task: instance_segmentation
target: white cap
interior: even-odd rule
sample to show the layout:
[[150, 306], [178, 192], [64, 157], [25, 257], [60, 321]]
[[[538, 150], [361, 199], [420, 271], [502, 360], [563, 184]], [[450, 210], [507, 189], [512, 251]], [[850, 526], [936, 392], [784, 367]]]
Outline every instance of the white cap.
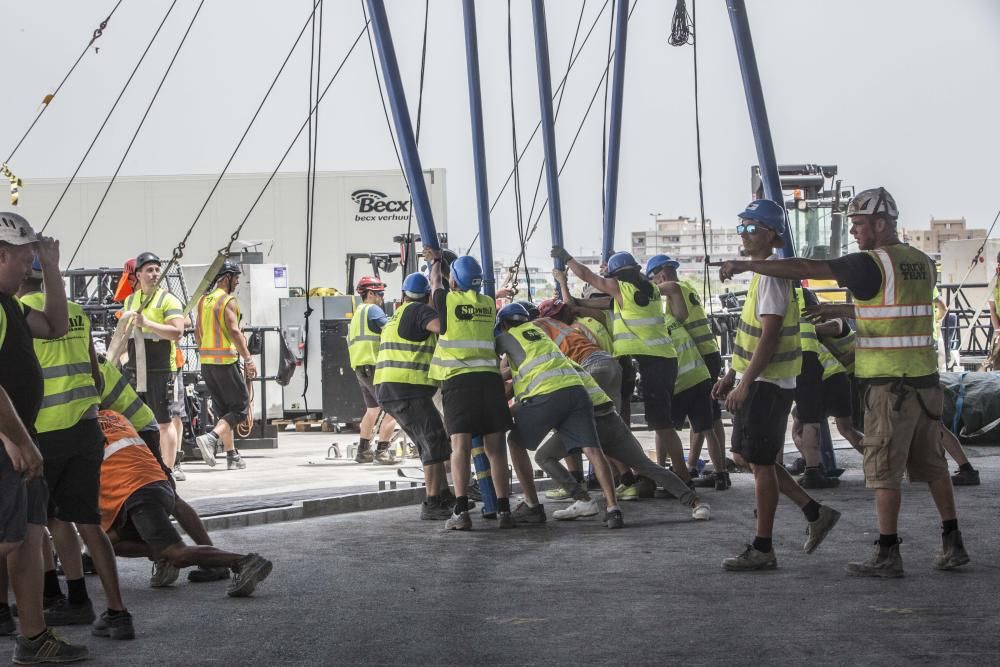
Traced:
[[23, 245], [37, 241], [38, 237], [27, 220], [19, 214], [11, 212], [0, 212], [0, 242], [5, 242], [14, 245]]

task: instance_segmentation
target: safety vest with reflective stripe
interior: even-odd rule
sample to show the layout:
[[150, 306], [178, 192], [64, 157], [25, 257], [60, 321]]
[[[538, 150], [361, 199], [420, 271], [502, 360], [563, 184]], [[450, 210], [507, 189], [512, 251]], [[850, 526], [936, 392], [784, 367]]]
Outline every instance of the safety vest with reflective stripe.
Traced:
[[[157, 288], [142, 314], [147, 321], [162, 324], [174, 319], [183, 318], [183, 306], [173, 294], [162, 288]], [[178, 367], [176, 356], [177, 347], [174, 341], [165, 340], [145, 326], [141, 331], [142, 337], [155, 343], [169, 344], [169, 358], [170, 370], [176, 371]], [[142, 292], [138, 290], [127, 297], [123, 304], [123, 309], [127, 311], [138, 311], [145, 297]], [[134, 365], [136, 361], [132, 360], [129, 364]], [[130, 349], [134, 343], [130, 343]]]
[[[795, 378], [801, 373], [802, 354], [799, 331], [799, 307], [798, 302], [791, 293], [782, 321], [778, 345], [768, 364], [758, 378], [774, 381]], [[761, 323], [756, 315], [757, 291], [760, 275], [755, 273], [752, 278], [742, 311], [736, 335], [732, 360], [732, 367], [737, 372], [745, 372], [758, 345], [762, 332]]]
[[574, 386], [582, 386], [583, 382], [578, 375], [571, 362], [558, 348], [554, 342], [538, 327], [530, 323], [524, 323], [506, 331], [523, 350], [523, 362], [519, 367], [513, 355], [508, 355], [508, 361], [512, 372], [514, 395], [520, 401], [536, 396], [549, 394], [561, 389]]
[[[70, 428], [99, 404], [99, 397], [92, 373], [90, 358], [91, 327], [89, 318], [78, 304], [68, 301], [69, 332], [65, 335], [55, 340], [34, 339], [34, 349], [42, 370], [44, 381], [44, 395], [41, 407], [35, 422], [36, 432], [43, 433]], [[23, 304], [39, 311], [44, 311], [45, 297], [40, 291], [20, 297]]]
[[587, 336], [590, 340], [598, 345], [605, 352], [609, 354], [613, 354], [613, 344], [611, 335], [604, 323], [592, 317], [587, 316], [577, 317], [571, 326]]
[[439, 382], [430, 378], [428, 374], [437, 339], [437, 335], [431, 334], [425, 341], [413, 341], [403, 338], [399, 333], [398, 328], [403, 314], [413, 303], [408, 301], [398, 308], [383, 329], [377, 357], [374, 381], [376, 385], [388, 382], [432, 386], [438, 386]]
[[835, 375], [842, 373], [846, 374], [847, 370], [831, 352], [820, 342], [820, 351], [818, 354], [819, 361], [823, 369], [823, 374], [822, 378], [825, 380]]
[[637, 288], [629, 282], [617, 281], [621, 292], [623, 306], [614, 299], [614, 306], [612, 330], [614, 356], [644, 355], [671, 358], [677, 358], [677, 353], [667, 329], [667, 325], [664, 319], [659, 289], [653, 286], [653, 293], [649, 303], [643, 307], [636, 303]]
[[882, 272], [882, 283], [878, 292], [873, 298], [865, 300], [857, 299], [855, 303], [856, 321], [858, 329], [856, 352], [856, 373], [859, 378], [906, 377], [921, 377], [937, 373], [937, 356], [932, 334], [933, 324], [932, 296], [935, 279], [935, 269], [928, 257], [920, 251], [902, 243], [868, 251]]
[[135, 491], [149, 484], [168, 479], [154, 456], [128, 420], [114, 411], [102, 410], [97, 417], [105, 438], [104, 458], [101, 466], [99, 503], [102, 528], [106, 531], [111, 527], [124, 504]]
[[678, 283], [684, 296], [688, 310], [688, 316], [684, 323], [685, 328], [698, 347], [699, 353], [703, 356], [720, 352], [720, 347], [700, 299], [698, 292], [686, 282], [682, 281]]
[[235, 303], [237, 322], [241, 317], [239, 304], [235, 297], [221, 288], [217, 288], [201, 298], [198, 308], [199, 356], [202, 364], [219, 365], [229, 365], [237, 362], [239, 355], [225, 320], [225, 311], [230, 302]]
[[98, 363], [104, 380], [104, 386], [100, 406], [101, 410], [110, 410], [121, 414], [126, 417], [137, 431], [145, 430], [151, 426], [156, 426], [155, 416], [151, 409], [145, 404], [118, 369], [107, 360]]
[[837, 359], [849, 374], [854, 374], [855, 370], [855, 353], [856, 335], [854, 331], [848, 328], [847, 334], [839, 337], [832, 337], [826, 336], [822, 337], [822, 343]]
[[570, 360], [572, 366], [581, 380], [591, 400], [592, 404], [595, 409], [615, 406], [613, 401], [586, 370], [574, 361]]
[[355, 310], [350, 321], [347, 341], [351, 368], [357, 368], [361, 366], [372, 366], [376, 364], [380, 335], [369, 328], [368, 312], [373, 304], [363, 304]]
[[[815, 325], [806, 319], [800, 317], [799, 325], [800, 327], [800, 341], [802, 352], [811, 352], [819, 355], [821, 346], [819, 340], [816, 330]], [[804, 294], [801, 288], [794, 288], [795, 295], [800, 313], [806, 306]]]
[[712, 378], [697, 345], [687, 330], [685, 326], [670, 314], [668, 309], [667, 319], [669, 333], [674, 343], [678, 356], [678, 369], [673, 391], [675, 395]]
[[493, 332], [496, 318], [495, 300], [472, 290], [460, 291], [449, 291], [446, 296], [446, 332], [438, 337], [431, 363], [430, 378], [437, 380], [445, 380], [460, 374], [475, 372], [488, 372], [500, 374], [495, 349], [495, 340]]
[[590, 337], [573, 327], [553, 318], [537, 318], [532, 323], [541, 328], [558, 347], [563, 354], [577, 363], [581, 363], [595, 352], [601, 351], [601, 347]]

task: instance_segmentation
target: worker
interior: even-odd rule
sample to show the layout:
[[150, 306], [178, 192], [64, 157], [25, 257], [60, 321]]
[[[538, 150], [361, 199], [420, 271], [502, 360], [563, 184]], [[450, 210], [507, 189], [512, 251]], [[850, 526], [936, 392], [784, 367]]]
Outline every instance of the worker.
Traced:
[[[673, 428], [671, 409], [673, 390], [677, 375], [677, 352], [669, 335], [663, 313], [660, 290], [642, 274], [642, 268], [629, 252], [619, 252], [608, 258], [608, 277], [599, 276], [583, 264], [577, 261], [562, 247], [554, 246], [551, 253], [579, 278], [611, 297], [613, 310], [612, 332], [614, 354], [618, 357], [630, 356], [637, 361], [642, 384], [646, 423], [655, 433], [656, 450], [658, 458], [669, 456], [675, 473], [686, 483], [690, 480], [681, 444]], [[684, 300], [678, 290], [671, 293], [670, 298]]]
[[[196, 442], [204, 461], [212, 468], [216, 465], [216, 446], [221, 442], [226, 453], [227, 470], [246, 469], [246, 464], [235, 445], [234, 435], [237, 425], [246, 421], [249, 408], [248, 382], [256, 377], [257, 369], [240, 326], [241, 314], [238, 300], [234, 293], [242, 272], [238, 264], [228, 259], [223, 263], [214, 281], [214, 289], [200, 298], [196, 310], [198, 319], [195, 329], [195, 338], [201, 365], [201, 375], [210, 393], [214, 413], [218, 419], [212, 430], [197, 437]], [[240, 359], [243, 363], [242, 374], [239, 365]]]
[[[88, 624], [94, 622], [96, 614], [86, 589], [79, 538], [85, 543], [97, 570], [107, 602], [107, 610], [94, 625], [94, 632], [116, 639], [134, 639], [133, 620], [123, 601], [114, 552], [109, 540], [100, 527], [100, 474], [103, 451], [103, 437], [97, 418], [103, 380], [92, 341], [90, 318], [77, 303], [66, 302], [68, 332], [56, 339], [34, 341], [34, 350], [44, 377], [42, 404], [34, 422], [45, 467], [46, 484], [50, 489], [48, 526], [66, 578], [70, 597], [57, 599], [45, 612], [51, 625]], [[22, 305], [43, 313], [48, 299], [65, 300], [63, 278], [44, 274], [40, 260], [36, 259], [17, 293]]]
[[[739, 556], [723, 560], [724, 569], [732, 571], [757, 571], [777, 568], [777, 561], [772, 542], [773, 527], [780, 491], [800, 507], [808, 523], [804, 552], [812, 553], [837, 523], [841, 513], [815, 501], [777, 461], [783, 452], [786, 430], [796, 383], [802, 365], [799, 329], [799, 308], [789, 281], [770, 278], [756, 272], [751, 281], [742, 310], [736, 336], [731, 369], [713, 388], [715, 398], [725, 400], [725, 406], [733, 415], [732, 452], [738, 463], [751, 465], [755, 483], [756, 515], [756, 537]], [[784, 246], [785, 211], [779, 203], [768, 200], [755, 200], [740, 213], [737, 231], [742, 238], [744, 254], [752, 258], [754, 267], [776, 263], [773, 251]], [[727, 281], [732, 275], [723, 262], [720, 278]]]
[[[483, 446], [490, 463], [491, 475], [497, 499], [498, 528], [507, 529], [515, 526], [510, 507], [508, 462], [503, 436], [512, 424], [494, 345], [495, 301], [482, 293], [483, 271], [477, 260], [469, 255], [459, 257], [448, 267], [442, 266], [442, 250], [425, 247], [424, 255], [431, 267], [432, 300], [439, 317], [440, 332], [431, 362], [430, 378], [441, 382], [441, 393], [445, 428], [451, 442], [451, 472], [457, 498], [452, 515], [446, 521], [445, 528], [451, 530], [468, 530], [472, 528], [468, 494], [473, 436], [482, 436]], [[445, 270], [448, 276], [448, 289], [444, 285]]]
[[[135, 271], [139, 289], [126, 297], [123, 306], [123, 317], [133, 317], [133, 324], [137, 332], [128, 341], [129, 360], [126, 366], [144, 401], [153, 411], [160, 431], [160, 440], [164, 462], [172, 469], [176, 480], [183, 481], [184, 476], [177, 465], [180, 440], [170, 414], [171, 396], [178, 368], [175, 355], [176, 344], [183, 336], [185, 318], [181, 301], [160, 283], [162, 267], [160, 258], [152, 252], [145, 251], [136, 256]], [[142, 339], [143, 359], [145, 370], [145, 386], [141, 387], [141, 379], [137, 374], [137, 338]]]
[[389, 449], [396, 422], [390, 417], [384, 417], [379, 427], [376, 452], [371, 451], [371, 441], [376, 423], [381, 413], [373, 381], [381, 331], [389, 320], [383, 309], [386, 284], [376, 277], [364, 276], [357, 283], [355, 291], [361, 302], [352, 315], [347, 338], [350, 363], [355, 372], [365, 405], [365, 412], [359, 426], [360, 440], [355, 459], [359, 463], [373, 463], [390, 464], [396, 462]]
[[[600, 448], [590, 397], [572, 363], [540, 328], [531, 323], [528, 311], [518, 303], [503, 307], [497, 314], [496, 335], [496, 350], [506, 361], [512, 374], [514, 425], [508, 436], [511, 460], [522, 489], [523, 500], [512, 513], [516, 523], [545, 523], [546, 517], [543, 505], [539, 502], [534, 482], [533, 468], [527, 451], [536, 449], [551, 430], [559, 434], [567, 450], [580, 448], [593, 466], [607, 503], [607, 522], [609, 528], [623, 528], [624, 523], [621, 511], [617, 504], [611, 467]], [[553, 515], [558, 521], [598, 515], [596, 500], [580, 498], [564, 510], [557, 510]]]
[[936, 569], [951, 570], [970, 562], [959, 528], [952, 484], [942, 445], [941, 415], [943, 399], [932, 336], [933, 319], [932, 294], [936, 279], [935, 263], [922, 252], [901, 242], [897, 227], [899, 212], [895, 201], [883, 186], [859, 192], [848, 205], [847, 215], [860, 251], [833, 260], [790, 259], [762, 262], [763, 257], [723, 263], [719, 273], [723, 279], [747, 270], [788, 280], [815, 279], [835, 280], [850, 291], [855, 303], [836, 306], [825, 304], [812, 311], [821, 316], [853, 316], [857, 323], [856, 374], [866, 382], [864, 443], [864, 472], [867, 487], [874, 489], [879, 538], [871, 558], [847, 564], [848, 575], [872, 577], [900, 577], [904, 573], [897, 532], [904, 471], [912, 482], [926, 482], [942, 521], [942, 549], [933, 562]]
[[990, 316], [992, 328], [993, 344], [996, 345], [1000, 339], [1000, 312], [997, 305], [1000, 300], [1000, 252], [998, 252], [996, 260], [996, 266], [992, 280], [993, 286], [988, 300], [990, 312]]
[[442, 419], [433, 399], [440, 383], [428, 376], [440, 326], [440, 319], [437, 312], [429, 306], [431, 291], [430, 282], [424, 274], [418, 272], [407, 275], [402, 284], [402, 302], [382, 330], [374, 378], [379, 403], [414, 443], [420, 455], [425, 483], [426, 497], [421, 509], [421, 520], [447, 520], [452, 514], [456, 497], [449, 492], [444, 463], [450, 459], [451, 447]]
[[0, 429], [5, 445], [0, 449], [0, 562], [0, 622], [9, 635], [16, 628], [9, 605], [8, 587], [13, 591], [18, 607], [18, 635], [13, 653], [14, 663], [35, 663], [51, 660], [67, 662], [85, 659], [89, 653], [86, 647], [68, 642], [57, 635], [47, 623], [43, 611], [43, 557], [48, 495], [44, 475], [44, 462], [38, 449], [35, 420], [43, 401], [43, 373], [33, 349], [33, 338], [56, 339], [68, 333], [69, 325], [64, 290], [54, 290], [43, 311], [37, 311], [22, 304], [15, 296], [36, 255], [49, 284], [61, 285], [58, 241], [36, 234], [27, 220], [17, 213], [0, 212], [0, 390]]
[[[712, 376], [695, 340], [685, 324], [691, 317], [689, 294], [682, 289], [682, 283], [669, 280], [668, 267], [676, 262], [663, 255], [651, 258], [647, 263], [645, 274], [663, 293], [671, 295], [664, 305], [664, 315], [668, 331], [678, 353], [678, 372], [673, 391], [671, 413], [674, 428], [672, 438], [676, 439], [676, 446], [681, 447], [676, 431], [683, 428], [686, 420], [690, 423], [692, 434], [697, 433], [708, 442], [709, 455], [715, 470], [711, 477], [695, 479], [693, 483], [706, 487], [710, 485], [720, 492], [731, 487], [725, 456], [724, 442], [719, 437], [716, 427], [716, 416], [714, 411], [717, 403], [712, 397], [712, 389], [717, 378]], [[689, 466], [688, 471], [692, 480], [700, 475], [696, 466]], [[663, 464], [662, 455], [657, 451], [658, 463]]]

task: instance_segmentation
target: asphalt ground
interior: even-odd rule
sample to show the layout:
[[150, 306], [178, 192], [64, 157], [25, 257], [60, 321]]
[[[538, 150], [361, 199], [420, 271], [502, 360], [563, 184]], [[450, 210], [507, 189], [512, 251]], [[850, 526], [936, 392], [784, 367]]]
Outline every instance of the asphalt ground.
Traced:
[[[775, 539], [779, 569], [762, 573], [725, 573], [720, 560], [738, 553], [753, 534], [753, 495], [750, 475], [734, 475], [731, 491], [703, 493], [714, 509], [711, 522], [694, 522], [675, 500], [648, 500], [624, 506], [626, 529], [612, 532], [593, 519], [501, 530], [477, 517], [472, 533], [445, 533], [439, 523], [418, 521], [418, 507], [388, 509], [221, 531], [214, 534], [219, 547], [258, 552], [274, 561], [274, 572], [251, 599], [227, 599], [224, 582], [191, 585], [183, 577], [170, 589], [148, 589], [149, 562], [119, 560], [126, 601], [135, 617], [137, 640], [125, 643], [90, 637], [88, 627], [64, 628], [64, 636], [88, 644], [95, 664], [189, 664], [264, 665], [282, 664], [517, 665], [610, 664], [997, 664], [1000, 647], [998, 500], [1000, 449], [970, 449], [984, 484], [956, 489], [962, 531], [973, 562], [956, 572], [937, 572], [930, 565], [940, 545], [939, 521], [924, 486], [905, 488], [901, 527], [906, 577], [896, 580], [853, 579], [844, 574], [844, 563], [869, 556], [876, 533], [871, 491], [864, 489], [857, 455], [839, 453], [847, 470], [839, 489], [817, 492], [816, 498], [844, 512], [840, 523], [814, 555], [802, 553], [805, 525], [801, 512], [785, 500], [779, 506]], [[100, 604], [99, 583], [89, 576], [91, 595]]]

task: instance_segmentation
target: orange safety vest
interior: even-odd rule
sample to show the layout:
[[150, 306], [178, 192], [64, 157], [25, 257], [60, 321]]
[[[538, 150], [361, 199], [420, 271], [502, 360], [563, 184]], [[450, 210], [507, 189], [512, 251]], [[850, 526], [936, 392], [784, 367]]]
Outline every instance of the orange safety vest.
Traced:
[[137, 490], [149, 484], [159, 481], [167, 481], [166, 476], [156, 459], [130, 422], [122, 414], [109, 410], [101, 410], [97, 416], [105, 438], [104, 458], [101, 466], [100, 495], [99, 502], [102, 530], [107, 531], [112, 527], [126, 500]]

